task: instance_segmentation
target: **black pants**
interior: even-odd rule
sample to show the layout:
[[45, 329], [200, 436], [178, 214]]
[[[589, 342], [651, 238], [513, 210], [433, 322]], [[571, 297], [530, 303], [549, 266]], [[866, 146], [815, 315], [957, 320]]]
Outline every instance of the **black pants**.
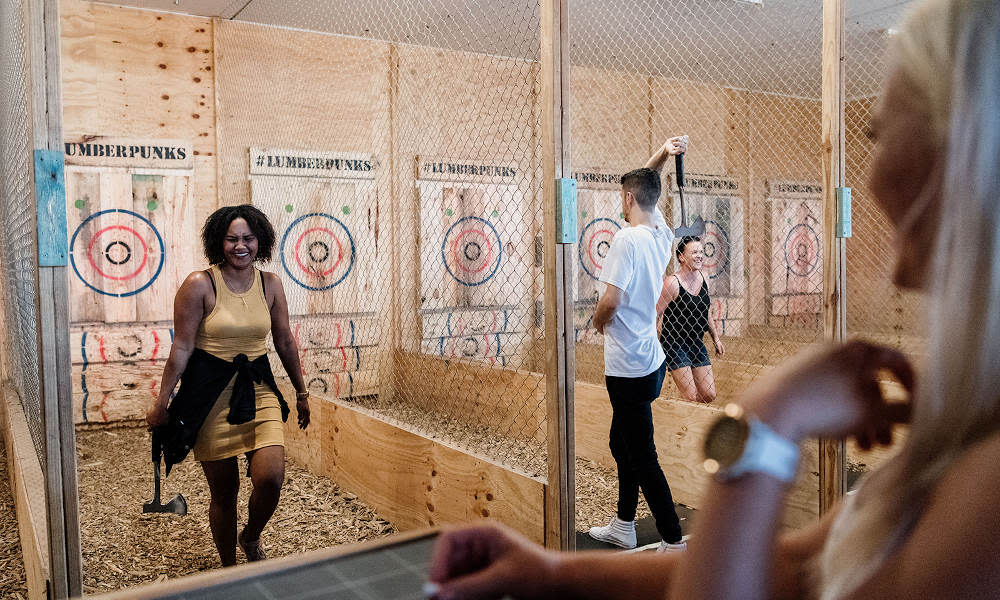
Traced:
[[677, 543], [682, 537], [679, 519], [675, 509], [669, 486], [658, 461], [654, 442], [651, 403], [658, 397], [665, 373], [666, 362], [659, 369], [643, 377], [633, 378], [606, 376], [606, 383], [613, 411], [610, 433], [610, 450], [617, 464], [619, 485], [617, 516], [624, 521], [634, 521], [640, 487], [655, 519], [658, 532], [663, 540], [669, 543]]

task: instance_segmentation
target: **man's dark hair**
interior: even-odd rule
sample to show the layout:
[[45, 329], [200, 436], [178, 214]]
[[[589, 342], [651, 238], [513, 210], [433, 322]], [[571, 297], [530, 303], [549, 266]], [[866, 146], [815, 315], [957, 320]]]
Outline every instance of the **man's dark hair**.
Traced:
[[203, 226], [201, 233], [204, 253], [210, 264], [219, 264], [224, 262], [223, 242], [231, 222], [238, 218], [244, 219], [259, 242], [255, 261], [260, 263], [269, 262], [276, 237], [273, 227], [264, 213], [254, 206], [245, 204], [219, 208], [209, 216]]
[[622, 187], [626, 191], [632, 192], [640, 206], [644, 209], [648, 210], [655, 206], [659, 198], [661, 191], [660, 175], [657, 171], [644, 167], [629, 172], [622, 176], [621, 183]]
[[684, 236], [680, 238], [675, 251], [675, 253], [678, 260], [683, 253], [687, 245], [692, 242], [701, 242], [701, 238], [694, 236]]

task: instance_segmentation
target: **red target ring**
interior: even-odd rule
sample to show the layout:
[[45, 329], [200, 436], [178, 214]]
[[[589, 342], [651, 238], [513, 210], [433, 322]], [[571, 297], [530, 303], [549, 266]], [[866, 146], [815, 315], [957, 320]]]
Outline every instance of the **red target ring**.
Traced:
[[104, 295], [121, 298], [138, 294], [150, 286], [158, 277], [163, 267], [166, 249], [162, 238], [153, 223], [146, 217], [125, 209], [108, 209], [92, 214], [81, 222], [72, 235], [69, 245], [69, 261], [75, 275], [87, 288]]
[[499, 267], [503, 256], [502, 242], [496, 228], [488, 220], [474, 216], [467, 216], [458, 220], [449, 227], [444, 236], [441, 247], [441, 257], [444, 266], [449, 275], [462, 285], [469, 286], [478, 286], [491, 279]]
[[[314, 227], [304, 231], [298, 238], [295, 243], [294, 252], [295, 259], [299, 267], [305, 272], [320, 277], [326, 277], [335, 271], [343, 259], [343, 249], [340, 241], [333, 230], [323, 227]], [[322, 232], [328, 234], [329, 238], [335, 243], [337, 250], [337, 258], [331, 267], [319, 273], [316, 268], [306, 265], [302, 260], [301, 245], [311, 233]], [[331, 248], [323, 241], [313, 239], [309, 245], [307, 252], [310, 259], [314, 262], [321, 264], [329, 258]], [[323, 248], [326, 254], [317, 259], [313, 251], [317, 246]]]
[[289, 277], [298, 285], [311, 291], [325, 291], [337, 286], [351, 273], [356, 253], [354, 242], [349, 230], [341, 221], [326, 213], [315, 212], [300, 216], [291, 223], [282, 236], [279, 249], [282, 266]]
[[729, 265], [730, 243], [729, 238], [725, 230], [715, 221], [707, 220], [705, 233], [702, 237], [702, 243], [704, 258], [702, 268], [709, 278], [713, 279], [725, 272]]
[[[481, 229], [467, 229], [459, 234], [452, 243], [451, 254], [455, 266], [463, 272], [475, 274], [483, 271], [492, 263], [493, 245], [486, 232]], [[485, 259], [481, 260], [484, 244], [487, 252]], [[469, 240], [465, 238], [478, 238]]]
[[598, 279], [615, 233], [622, 227], [616, 222], [607, 218], [598, 218], [589, 222], [580, 233], [578, 254], [581, 265], [585, 272], [594, 279]]
[[818, 267], [819, 239], [815, 231], [809, 226], [805, 224], [800, 224], [791, 228], [785, 240], [785, 256], [786, 264], [791, 273], [803, 277], [810, 275]]
[[[144, 268], [148, 259], [148, 247], [144, 239], [132, 228], [122, 225], [111, 225], [100, 230], [93, 235], [88, 245], [87, 256], [90, 265], [101, 276], [114, 281], [127, 281], [137, 276]], [[94, 247], [100, 237], [111, 230], [120, 230], [126, 232], [139, 241], [142, 247], [141, 262], [133, 272], [120, 276], [111, 275], [100, 268], [94, 256]], [[131, 249], [124, 240], [114, 239], [103, 250], [105, 259], [115, 265], [125, 264], [131, 260]], [[125, 248], [128, 254], [120, 261], [110, 255], [111, 248]]]

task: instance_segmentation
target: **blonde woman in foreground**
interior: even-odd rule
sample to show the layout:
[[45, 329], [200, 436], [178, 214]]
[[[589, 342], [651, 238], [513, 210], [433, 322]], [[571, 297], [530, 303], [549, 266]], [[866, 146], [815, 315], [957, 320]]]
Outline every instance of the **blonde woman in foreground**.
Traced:
[[[687, 552], [669, 555], [605, 553], [560, 554], [546, 551], [501, 527], [487, 526], [446, 533], [440, 540], [430, 571], [439, 598], [496, 598], [506, 593], [518, 598], [656, 598], [697, 599], [814, 598], [1000, 598], [1000, 304], [1000, 0], [930, 0], [917, 5], [893, 39], [893, 62], [872, 127], [878, 145], [869, 182], [879, 204], [896, 231], [896, 284], [928, 292], [929, 358], [916, 387], [908, 361], [896, 351], [859, 342], [818, 350], [797, 359], [763, 384], [749, 390], [740, 401], [750, 420], [731, 419], [749, 427], [748, 447], [763, 436], [772, 444], [768, 460], [747, 466], [743, 453], [729, 469], [721, 455], [722, 474], [711, 483]], [[789, 464], [794, 474], [798, 443], [817, 436], [855, 438], [863, 447], [890, 442], [893, 423], [907, 419], [910, 406], [886, 404], [875, 380], [879, 369], [892, 371], [912, 393], [912, 426], [901, 452], [867, 477], [853, 496], [809, 529], [779, 536]]]

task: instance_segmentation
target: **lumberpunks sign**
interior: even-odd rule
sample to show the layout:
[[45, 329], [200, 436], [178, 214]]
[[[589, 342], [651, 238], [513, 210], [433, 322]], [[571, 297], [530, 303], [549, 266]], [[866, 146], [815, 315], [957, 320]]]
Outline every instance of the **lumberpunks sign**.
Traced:
[[520, 173], [514, 163], [488, 164], [471, 161], [463, 161], [436, 157], [418, 156], [416, 161], [417, 179], [424, 180], [449, 181], [461, 181], [485, 183], [512, 183]]
[[64, 144], [65, 164], [82, 166], [126, 167], [181, 169], [191, 169], [193, 165], [193, 152], [190, 142], [174, 140], [141, 140], [95, 136], [84, 136], [77, 138], [67, 139]]
[[370, 154], [292, 150], [251, 147], [250, 152], [250, 160], [249, 171], [251, 175], [276, 175], [356, 179], [374, 179], [374, 170], [377, 165]]

